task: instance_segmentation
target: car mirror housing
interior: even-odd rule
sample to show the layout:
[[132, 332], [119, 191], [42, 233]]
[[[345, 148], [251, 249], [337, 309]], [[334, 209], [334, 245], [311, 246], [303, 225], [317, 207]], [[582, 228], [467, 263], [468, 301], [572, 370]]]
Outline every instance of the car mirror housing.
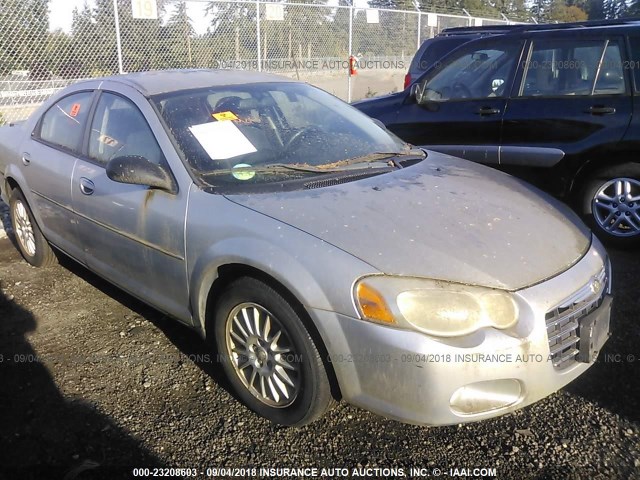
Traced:
[[115, 157], [107, 163], [106, 170], [108, 178], [115, 182], [127, 184], [142, 185], [161, 190], [174, 194], [178, 192], [173, 180], [168, 172], [162, 167], [149, 161], [145, 158], [141, 156], [131, 155]]
[[409, 97], [419, 104], [420, 103], [422, 98], [423, 86], [419, 83], [414, 83], [410, 86], [410, 90]]

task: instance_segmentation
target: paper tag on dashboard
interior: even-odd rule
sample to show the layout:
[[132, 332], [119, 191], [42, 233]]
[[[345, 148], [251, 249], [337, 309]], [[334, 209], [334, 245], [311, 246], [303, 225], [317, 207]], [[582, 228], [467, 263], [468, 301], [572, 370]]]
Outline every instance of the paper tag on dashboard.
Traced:
[[223, 160], [258, 151], [254, 146], [233, 122], [229, 121], [218, 121], [196, 125], [189, 127], [194, 136], [202, 146], [211, 159], [216, 160]]
[[234, 113], [229, 111], [225, 111], [225, 112], [214, 113], [213, 112], [212, 117], [219, 121], [232, 120], [238, 120], [238, 118]]

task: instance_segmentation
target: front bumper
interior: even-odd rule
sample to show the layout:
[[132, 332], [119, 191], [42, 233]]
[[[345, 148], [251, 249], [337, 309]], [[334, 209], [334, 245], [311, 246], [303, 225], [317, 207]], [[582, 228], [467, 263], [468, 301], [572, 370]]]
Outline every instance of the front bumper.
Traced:
[[[578, 263], [563, 273], [542, 283], [516, 292], [520, 308], [520, 319], [512, 329], [501, 331], [488, 328], [463, 337], [448, 339], [438, 338], [415, 332], [394, 329], [330, 312], [317, 310], [311, 312], [324, 340], [344, 398], [348, 402], [384, 416], [409, 423], [429, 425], [445, 425], [476, 421], [498, 416], [534, 403], [563, 387], [587, 370], [592, 364], [571, 359], [558, 366], [556, 356], [552, 355], [546, 316], [592, 282], [602, 271], [607, 261], [606, 251], [595, 238], [591, 249]], [[611, 302], [607, 300], [588, 314], [608, 330], [608, 310]], [[606, 338], [607, 332], [599, 336]]]

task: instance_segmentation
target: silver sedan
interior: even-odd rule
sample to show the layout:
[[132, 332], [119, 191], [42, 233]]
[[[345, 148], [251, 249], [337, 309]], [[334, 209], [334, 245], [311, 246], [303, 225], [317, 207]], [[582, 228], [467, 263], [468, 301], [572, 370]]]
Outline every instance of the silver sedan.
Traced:
[[135, 296], [201, 333], [210, 342], [239, 397], [252, 409], [276, 423], [301, 426], [318, 418], [339, 398], [388, 417], [411, 423], [438, 425], [475, 421], [507, 413], [543, 398], [583, 373], [593, 362], [609, 334], [611, 272], [605, 249], [567, 208], [518, 179], [460, 159], [412, 148], [357, 110], [317, 88], [271, 75], [226, 71], [164, 71], [89, 80], [68, 87], [47, 101], [24, 123], [0, 128], [0, 181], [3, 197], [9, 203], [18, 248], [31, 265], [46, 266], [57, 260], [53, 250], [62, 252]]

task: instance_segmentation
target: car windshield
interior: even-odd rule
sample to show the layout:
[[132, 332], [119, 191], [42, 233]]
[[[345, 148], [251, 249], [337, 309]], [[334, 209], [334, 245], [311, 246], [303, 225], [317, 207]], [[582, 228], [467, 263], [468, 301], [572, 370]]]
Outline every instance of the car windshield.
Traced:
[[398, 158], [412, 154], [409, 146], [365, 115], [333, 96], [319, 89], [302, 83], [276, 82], [213, 87], [204, 89], [173, 92], [152, 98], [193, 172], [210, 186], [225, 186], [280, 182], [284, 180], [360, 168], [388, 168], [399, 163]]

